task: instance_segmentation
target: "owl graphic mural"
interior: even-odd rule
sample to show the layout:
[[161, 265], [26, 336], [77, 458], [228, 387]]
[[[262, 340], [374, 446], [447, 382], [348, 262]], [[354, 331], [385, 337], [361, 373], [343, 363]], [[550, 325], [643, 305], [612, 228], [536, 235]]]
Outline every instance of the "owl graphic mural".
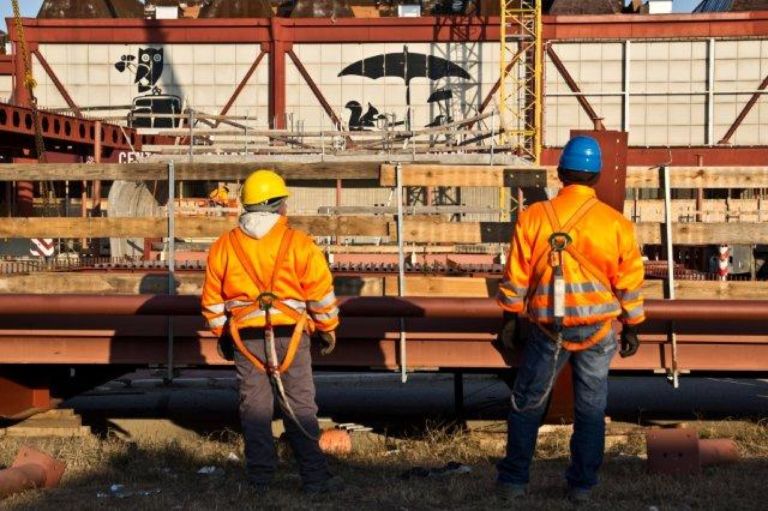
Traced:
[[115, 68], [120, 72], [131, 71], [135, 73], [134, 81], [137, 85], [139, 96], [134, 97], [128, 123], [133, 127], [162, 128], [175, 127], [179, 125], [181, 119], [159, 118], [153, 114], [181, 114], [181, 100], [178, 96], [163, 94], [161, 88], [156, 85], [163, 72], [164, 66], [164, 50], [160, 48], [138, 48], [138, 55], [126, 54], [121, 56], [119, 61], [114, 64]]

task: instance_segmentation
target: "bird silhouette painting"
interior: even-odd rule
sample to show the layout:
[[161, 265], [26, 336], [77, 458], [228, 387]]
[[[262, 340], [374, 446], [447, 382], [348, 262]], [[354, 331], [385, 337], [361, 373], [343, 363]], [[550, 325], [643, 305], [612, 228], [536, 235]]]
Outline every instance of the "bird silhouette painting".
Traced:
[[164, 50], [161, 48], [139, 48], [138, 53], [138, 58], [133, 55], [123, 55], [118, 62], [114, 64], [116, 69], [121, 72], [134, 69], [135, 74], [134, 83], [138, 84], [138, 93], [152, 91], [162, 74], [164, 66]]

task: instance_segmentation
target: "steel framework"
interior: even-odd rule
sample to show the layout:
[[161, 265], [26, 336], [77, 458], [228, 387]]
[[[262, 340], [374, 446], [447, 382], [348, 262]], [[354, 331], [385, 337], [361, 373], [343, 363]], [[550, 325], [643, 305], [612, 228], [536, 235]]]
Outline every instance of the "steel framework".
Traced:
[[499, 108], [503, 132], [501, 140], [519, 155], [530, 159], [538, 165], [541, 151], [542, 83], [542, 17], [540, 0], [501, 0], [500, 45], [501, 49], [500, 68]]

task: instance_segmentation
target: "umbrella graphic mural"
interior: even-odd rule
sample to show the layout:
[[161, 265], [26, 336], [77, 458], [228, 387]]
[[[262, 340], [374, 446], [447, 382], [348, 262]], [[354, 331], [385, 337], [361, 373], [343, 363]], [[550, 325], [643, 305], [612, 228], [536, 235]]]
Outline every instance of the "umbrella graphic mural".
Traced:
[[440, 57], [407, 51], [408, 47], [404, 45], [403, 52], [381, 54], [358, 61], [344, 68], [338, 75], [340, 77], [353, 75], [367, 77], [375, 80], [382, 77], [399, 77], [405, 81], [406, 89], [406, 102], [409, 112], [411, 103], [410, 92], [410, 82], [415, 78], [427, 78], [433, 81], [448, 77], [455, 77], [463, 79], [471, 79], [469, 73], [459, 65]]

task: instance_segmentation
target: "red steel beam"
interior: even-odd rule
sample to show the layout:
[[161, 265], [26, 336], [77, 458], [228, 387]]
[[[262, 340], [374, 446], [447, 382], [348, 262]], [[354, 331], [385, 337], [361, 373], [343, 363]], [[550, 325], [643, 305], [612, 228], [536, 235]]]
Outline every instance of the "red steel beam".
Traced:
[[585, 95], [581, 94], [581, 91], [577, 83], [552, 47], [548, 45], [546, 48], [546, 52], [556, 69], [564, 80], [571, 91], [576, 94], [576, 99], [593, 124], [595, 130], [605, 130], [602, 119], [594, 109]]
[[[250, 67], [221, 111], [220, 110], [219, 116], [225, 116], [238, 98], [244, 88], [248, 82], [263, 58], [268, 52], [262, 49], [257, 57]], [[214, 127], [218, 127], [221, 121], [222, 120], [216, 120]]]
[[[93, 144], [96, 137], [94, 121], [57, 114], [40, 110], [38, 114], [42, 129], [42, 134], [48, 146], [48, 140], [55, 140], [67, 142]], [[35, 135], [33, 110], [30, 108], [0, 103], [0, 134], [7, 133], [12, 133], [29, 136]], [[129, 137], [134, 139], [132, 143], [140, 149], [140, 144], [134, 130], [112, 124], [102, 123], [102, 143], [104, 147], [130, 151], [131, 147], [123, 132]]]
[[[28, 294], [0, 295], [0, 316], [25, 315], [200, 315], [199, 297], [191, 295], [113, 295], [109, 296], [53, 294], [46, 295]], [[434, 318], [497, 319], [501, 317], [501, 311], [492, 298], [453, 298], [340, 297], [339, 301], [342, 315], [346, 317], [383, 317]], [[759, 321], [768, 322], [768, 306], [764, 300], [647, 300], [645, 306], [648, 319], [663, 321], [680, 320], [716, 323], [746, 321]]]
[[292, 50], [288, 50], [287, 54], [291, 59], [294, 65], [301, 75], [326, 113], [331, 119], [334, 125], [339, 129], [342, 127], [342, 122], [313, 79], [296, 54]]
[[6, 76], [14, 74], [14, 60], [12, 55], [0, 55], [0, 76]]
[[69, 107], [79, 119], [83, 117], [82, 112], [60, 80], [46, 60], [39, 51], [39, 49], [36, 49], [31, 52], [37, 59], [46, 73], [52, 80], [56, 88], [63, 98]]
[[[261, 43], [270, 41], [270, 19], [183, 19], [177, 20], [105, 19], [51, 19], [43, 20], [24, 18], [25, 37], [30, 42], [53, 43], [113, 43], [117, 44], [144, 43], [182, 44], [205, 43]], [[768, 35], [768, 11], [754, 11], [745, 13], [685, 14], [660, 16], [642, 15], [543, 16], [543, 35], [545, 40], [591, 40], [660, 39], [754, 37]], [[303, 19], [273, 18], [284, 30], [284, 41], [299, 43], [350, 42], [406, 42], [499, 41], [499, 17], [454, 17], [446, 23], [445, 18], [421, 17], [417, 18], [389, 18]], [[8, 30], [11, 40], [17, 40], [15, 27], [11, 25]]]
[[768, 74], [766, 76], [758, 87], [757, 91], [753, 94], [740, 112], [737, 117], [729, 128], [726, 133], [718, 143], [722, 145], [729, 144], [731, 139], [749, 113], [753, 108], [762, 95], [759, 91], [764, 91], [768, 86]]

